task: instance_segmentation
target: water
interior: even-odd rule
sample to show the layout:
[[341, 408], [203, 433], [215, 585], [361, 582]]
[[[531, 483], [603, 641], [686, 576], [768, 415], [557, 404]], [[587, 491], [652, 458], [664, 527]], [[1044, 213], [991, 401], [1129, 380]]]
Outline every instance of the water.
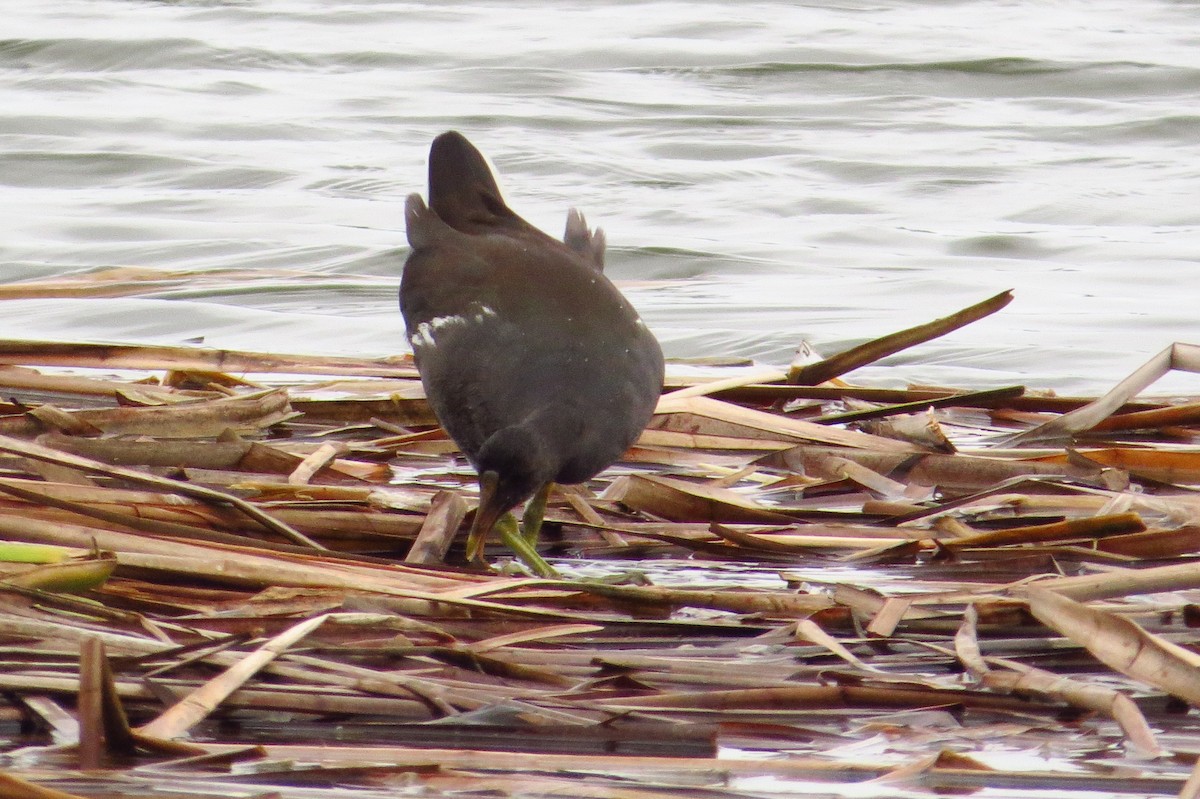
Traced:
[[[117, 264], [167, 270], [299, 270], [272, 281], [233, 280], [139, 298], [8, 300], [0, 317], [0, 336], [173, 343], [201, 339], [213, 346], [339, 354], [393, 354], [405, 347], [394, 292], [405, 250], [402, 210], [405, 194], [422, 188], [427, 143], [443, 129], [461, 129], [492, 157], [511, 205], [537, 225], [558, 233], [572, 204], [609, 233], [609, 267], [673, 356], [745, 356], [783, 365], [804, 339], [827, 352], [939, 316], [1011, 287], [1018, 299], [998, 316], [853, 375], [870, 384], [937, 383], [984, 388], [1017, 382], [1066, 392], [1102, 390], [1173, 340], [1200, 342], [1195, 306], [1200, 234], [1200, 4], [1180, 1], [948, 2], [414, 2], [297, 0], [0, 2], [0, 277], [44, 279]], [[1187, 376], [1168, 385], [1200, 393], [1200, 377]]]

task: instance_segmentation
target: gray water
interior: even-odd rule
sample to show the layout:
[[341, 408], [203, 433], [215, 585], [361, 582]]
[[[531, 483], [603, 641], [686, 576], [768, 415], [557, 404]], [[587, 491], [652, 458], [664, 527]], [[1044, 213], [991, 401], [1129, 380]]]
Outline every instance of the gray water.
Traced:
[[[293, 0], [178, 2], [0, 0], [0, 279], [47, 278], [118, 265], [168, 270], [249, 269], [264, 279], [221, 280], [139, 298], [7, 300], [0, 304], [0, 337], [179, 343], [293, 352], [388, 355], [405, 349], [394, 293], [405, 251], [402, 199], [423, 186], [426, 149], [433, 136], [452, 127], [469, 135], [495, 162], [510, 205], [537, 225], [559, 233], [568, 207], [577, 206], [609, 234], [609, 268], [673, 356], [743, 356], [785, 365], [803, 340], [827, 354], [882, 333], [920, 323], [1012, 287], [1017, 300], [998, 315], [852, 376], [871, 384], [937, 383], [981, 388], [1016, 383], [1068, 392], [1102, 390], [1173, 340], [1200, 342], [1195, 320], [1200, 249], [1200, 3], [1162, 0], [783, 2], [420, 2]], [[1200, 392], [1200, 377], [1188, 375], [1167, 386]]]

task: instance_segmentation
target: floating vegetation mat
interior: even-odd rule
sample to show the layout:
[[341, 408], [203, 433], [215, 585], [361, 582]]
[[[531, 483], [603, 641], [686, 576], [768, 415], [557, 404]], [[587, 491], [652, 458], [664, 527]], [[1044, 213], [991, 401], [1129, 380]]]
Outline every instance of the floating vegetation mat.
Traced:
[[552, 493], [541, 547], [564, 579], [527, 577], [498, 545], [487, 550], [494, 570], [463, 564], [461, 535], [474, 508], [474, 475], [433, 420], [410, 361], [279, 356], [192, 348], [0, 341], [0, 795], [7, 797], [310, 797], [483, 796], [636, 798], [798, 795], [1197, 796], [1200, 708], [1200, 402], [1142, 396], [1165, 371], [1200, 369], [1200, 348], [1176, 344], [1102, 398], [1057, 398], [1010, 387], [974, 393], [930, 386], [896, 390], [851, 385], [836, 376], [889, 347], [774, 374], [752, 367], [673, 368], [658, 414], [627, 460], [592, 484]]

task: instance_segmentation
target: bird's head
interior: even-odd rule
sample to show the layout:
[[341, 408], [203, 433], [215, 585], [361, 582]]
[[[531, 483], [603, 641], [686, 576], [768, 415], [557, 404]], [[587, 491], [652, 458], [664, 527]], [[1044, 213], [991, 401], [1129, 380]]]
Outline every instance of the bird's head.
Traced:
[[[503, 514], [534, 495], [542, 485], [554, 479], [556, 471], [544, 441], [532, 428], [518, 425], [502, 428], [487, 439], [477, 453], [475, 463], [479, 475], [480, 499], [468, 540], [481, 550], [484, 538], [492, 529]], [[468, 552], [468, 557], [475, 558], [478, 552]]]

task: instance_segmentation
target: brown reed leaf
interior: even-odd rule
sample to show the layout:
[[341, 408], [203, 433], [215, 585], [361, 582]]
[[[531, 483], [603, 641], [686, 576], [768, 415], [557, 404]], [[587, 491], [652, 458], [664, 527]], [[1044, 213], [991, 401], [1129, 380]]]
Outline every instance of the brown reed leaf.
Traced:
[[941, 336], [997, 312], [1013, 300], [1012, 291], [1005, 291], [981, 302], [963, 309], [949, 316], [878, 338], [834, 356], [815, 363], [792, 369], [787, 376], [789, 382], [806, 385], [819, 384], [895, 353]]

